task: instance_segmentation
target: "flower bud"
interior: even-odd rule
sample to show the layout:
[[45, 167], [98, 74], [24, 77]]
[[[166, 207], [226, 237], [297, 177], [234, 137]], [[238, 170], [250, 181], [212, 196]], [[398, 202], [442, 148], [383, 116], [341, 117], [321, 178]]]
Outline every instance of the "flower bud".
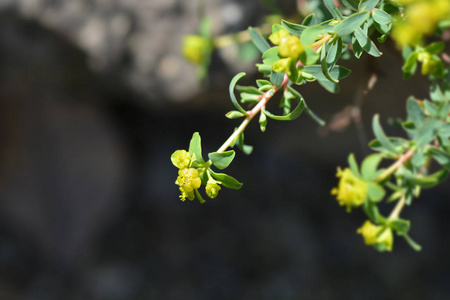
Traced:
[[218, 193], [221, 188], [218, 184], [214, 183], [208, 183], [205, 189], [207, 196], [213, 199], [214, 198], [218, 195]]
[[367, 220], [357, 231], [357, 233], [362, 235], [364, 239], [366, 245], [372, 246], [376, 246], [377, 249], [382, 250], [392, 251], [393, 243], [393, 236], [392, 229], [381, 226], [376, 225]]
[[189, 152], [188, 152], [185, 150], [176, 150], [171, 156], [171, 160], [174, 166], [175, 166], [180, 169], [183, 169], [188, 167], [190, 163], [191, 158]]
[[196, 35], [188, 35], [184, 37], [183, 48], [183, 54], [186, 59], [193, 63], [198, 65], [204, 62], [205, 58], [211, 50], [211, 44], [206, 38]]
[[339, 167], [336, 175], [340, 180], [337, 188], [333, 188], [331, 192], [332, 195], [336, 195], [337, 200], [341, 206], [346, 206], [349, 213], [352, 207], [357, 207], [361, 205], [365, 202], [367, 195], [367, 184], [362, 180], [356, 177], [353, 173], [348, 167], [342, 171]]

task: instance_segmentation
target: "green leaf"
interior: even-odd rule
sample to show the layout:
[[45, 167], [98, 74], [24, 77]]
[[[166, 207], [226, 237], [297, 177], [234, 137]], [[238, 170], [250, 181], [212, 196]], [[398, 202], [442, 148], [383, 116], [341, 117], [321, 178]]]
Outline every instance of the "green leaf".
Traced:
[[366, 34], [361, 28], [357, 28], [355, 32], [355, 36], [358, 42], [363, 49], [369, 54], [375, 57], [379, 57], [383, 53], [381, 53], [373, 42]]
[[196, 195], [200, 203], [202, 204], [206, 202], [201, 195], [198, 190], [198, 189], [193, 190], [195, 191], [195, 195]]
[[269, 85], [270, 86], [272, 87], [272, 85], [270, 81], [262, 79], [260, 79], [256, 80], [256, 81], [258, 88], [261, 88]]
[[441, 41], [442, 42], [436, 42], [432, 43], [426, 47], [425, 48], [424, 50], [429, 53], [432, 54], [438, 54], [442, 52], [445, 48], [445, 43]]
[[417, 65], [418, 53], [419, 52], [412, 52], [407, 58], [403, 66], [402, 65], [402, 70], [404, 74], [404, 78], [407, 79], [409, 78], [415, 73]]
[[263, 53], [262, 58], [264, 64], [269, 65], [271, 66], [281, 58], [279, 55], [279, 48], [280, 47], [276, 46], [269, 49]]
[[342, 37], [351, 34], [361, 26], [369, 16], [369, 12], [362, 12], [353, 14], [352, 15], [345, 19], [335, 27], [335, 31], [338, 36]]
[[236, 84], [239, 79], [246, 75], [244, 72], [241, 72], [234, 76], [230, 83], [229, 88], [229, 92], [231, 100], [234, 105], [239, 111], [245, 115], [247, 115], [247, 112], [241, 107], [236, 98], [234, 94], [234, 89]]
[[323, 34], [324, 32], [324, 28], [320, 25], [315, 25], [310, 27], [309, 27], [302, 32], [300, 37], [300, 41], [304, 46], [308, 46], [315, 42], [319, 36]]
[[263, 132], [265, 132], [267, 124], [267, 117], [265, 113], [265, 110], [261, 110], [259, 121], [260, 126], [260, 130]]
[[442, 125], [442, 121], [437, 119], [429, 119], [424, 121], [422, 125], [416, 132], [414, 139], [417, 143], [418, 147], [422, 147], [431, 142], [435, 137], [438, 130]]
[[357, 162], [353, 153], [351, 153], [348, 157], [348, 163], [349, 167], [352, 172], [356, 177], [361, 178], [361, 174], [360, 174]]
[[213, 178], [218, 181], [224, 186], [231, 189], [239, 189], [242, 187], [242, 183], [241, 183], [234, 178], [226, 174], [222, 173], [216, 173], [211, 170], [210, 171], [210, 172]]
[[360, 0], [342, 0], [342, 3], [348, 8], [355, 11], [358, 11], [358, 6], [360, 2]]
[[305, 47], [304, 50], [304, 52], [302, 52], [299, 58], [304, 65], [311, 65], [315, 63], [316, 63], [319, 58], [319, 54], [313, 49], [310, 47]]
[[[318, 80], [328, 80], [323, 73], [322, 68], [322, 66], [316, 65], [313, 65], [309, 66], [305, 66], [303, 70], [307, 73], [311, 74], [313, 76]], [[344, 67], [340, 66], [335, 66], [329, 73], [332, 77], [338, 79], [338, 80], [344, 78], [349, 75], [351, 71], [348, 69]]]
[[[244, 134], [242, 131], [242, 133], [238, 135], [238, 137], [231, 145], [231, 147], [234, 147], [236, 145], [243, 153], [248, 155], [252, 153], [253, 147], [249, 145], [245, 145], [244, 142]], [[235, 128], [235, 132], [237, 129], [238, 128]]]
[[391, 16], [384, 11], [376, 8], [372, 10], [372, 17], [375, 22], [381, 25], [387, 25], [392, 23], [392, 19]]
[[377, 169], [379, 164], [383, 158], [382, 154], [376, 153], [378, 154], [372, 154], [366, 157], [363, 161], [361, 165], [361, 171], [362, 177], [366, 180], [374, 180], [377, 176]]
[[[397, 153], [402, 153], [408, 149], [410, 145], [409, 141], [401, 138], [389, 137], [388, 139], [389, 143], [393, 145], [394, 146], [396, 150], [394, 153], [393, 157], [395, 157]], [[380, 152], [384, 152], [388, 151], [381, 142], [377, 139], [375, 139], [369, 143], [369, 146], [374, 150]]]
[[366, 183], [368, 187], [367, 192], [369, 199], [373, 202], [377, 202], [381, 201], [384, 197], [385, 195], [385, 191], [382, 186], [374, 182], [370, 181]]
[[271, 83], [277, 87], [278, 88], [280, 87], [283, 82], [285, 73], [276, 72], [272, 72], [270, 78]]
[[313, 15], [315, 14], [311, 14], [307, 16], [303, 19], [302, 25], [310, 27], [309, 26], [317, 25], [318, 23], [318, 22], [315, 16]]
[[359, 10], [362, 11], [370, 11], [375, 8], [378, 3], [381, 0], [362, 0], [359, 5]]
[[253, 43], [260, 52], [263, 53], [270, 49], [270, 46], [264, 37], [256, 31], [251, 27], [248, 28], [248, 29], [250, 37]]
[[415, 129], [416, 128], [420, 127], [425, 119], [425, 115], [421, 107], [417, 102], [414, 97], [409, 97], [407, 101], [407, 120], [411, 120], [414, 124]]
[[377, 113], [373, 118], [372, 126], [375, 135], [378, 140], [386, 150], [393, 153], [397, 153], [397, 150], [387, 137], [382, 128], [379, 121], [379, 116]]
[[441, 149], [434, 147], [430, 147], [427, 151], [434, 159], [446, 169], [450, 171], [450, 153], [446, 152]]
[[304, 103], [305, 107], [304, 108], [305, 112], [315, 121], [321, 126], [323, 126], [327, 123], [319, 117], [312, 111], [309, 108], [306, 103], [305, 101]]
[[331, 81], [327, 80], [317, 80], [320, 85], [326, 90], [331, 93], [337, 93], [340, 91], [339, 86], [339, 85]]
[[358, 60], [364, 51], [360, 45], [359, 44], [356, 38], [353, 35], [352, 40], [352, 49], [355, 56]]
[[370, 201], [365, 201], [362, 207], [363, 210], [372, 222], [378, 224], [380, 220], [380, 214], [378, 208], [376, 204]]
[[332, 69], [336, 63], [339, 59], [342, 52], [343, 44], [342, 38], [338, 37], [331, 43], [331, 44], [327, 54], [326, 60], [329, 69]]
[[285, 20], [282, 20], [281, 23], [291, 34], [295, 35], [300, 36], [303, 31], [309, 27], [306, 26], [297, 24], [289, 22]]
[[236, 85], [235, 88], [238, 91], [242, 93], [247, 93], [260, 95], [263, 94], [259, 89], [253, 86], [246, 86]]
[[410, 229], [410, 222], [411, 221], [399, 218], [389, 222], [389, 227], [393, 229], [399, 235], [403, 235], [408, 233]]
[[402, 171], [405, 177], [408, 181], [414, 185], [418, 185], [422, 188], [430, 188], [435, 186], [441, 183], [446, 179], [448, 175], [448, 171], [444, 169], [437, 172], [433, 174], [425, 176], [414, 174], [410, 171], [403, 167]]
[[422, 247], [417, 243], [410, 237], [409, 236], [408, 234], [403, 234], [403, 236], [408, 244], [416, 251], [421, 251]]
[[189, 153], [192, 155], [195, 155], [196, 161], [200, 162], [200, 163], [204, 162], [203, 158], [202, 157], [201, 138], [198, 132], [195, 132], [192, 137], [190, 141], [189, 149]]
[[321, 56], [320, 60], [322, 68], [322, 72], [326, 78], [327, 79], [335, 83], [337, 83], [340, 81], [335, 79], [330, 75], [330, 74], [328, 66], [326, 59], [326, 49], [324, 46], [321, 51]]
[[[287, 115], [281, 116], [274, 115], [267, 111], [265, 111], [265, 114], [270, 118], [277, 120], [284, 121], [288, 121], [296, 119], [303, 111], [305, 107], [305, 103], [303, 98], [298, 95], [301, 95], [297, 93], [293, 93], [299, 101], [299, 102], [295, 109]], [[293, 89], [290, 86], [289, 89], [292, 92]]]
[[326, 7], [333, 17], [334, 19], [341, 20], [343, 19], [343, 17], [341, 13], [338, 8], [337, 8], [335, 3], [334, 0], [324, 0], [324, 3]]
[[223, 152], [220, 153], [216, 152], [209, 153], [208, 156], [214, 166], [221, 170], [227, 168], [234, 158], [235, 157], [235, 153], [234, 149], [229, 151]]
[[230, 119], [234, 119], [238, 118], [243, 117], [246, 115], [238, 111], [231, 111], [229, 112], [225, 115], [225, 116]]

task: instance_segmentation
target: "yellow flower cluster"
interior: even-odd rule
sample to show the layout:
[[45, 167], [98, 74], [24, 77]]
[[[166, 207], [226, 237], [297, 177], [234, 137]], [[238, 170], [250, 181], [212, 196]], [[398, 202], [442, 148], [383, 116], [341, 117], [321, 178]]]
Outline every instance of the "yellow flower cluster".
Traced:
[[450, 19], [450, 0], [397, 0], [396, 2], [401, 5], [405, 5], [404, 18], [398, 20], [394, 23], [394, 27], [392, 33], [392, 37], [400, 48], [406, 46], [417, 45], [421, 40], [423, 36], [430, 35], [435, 31], [439, 22]]
[[179, 170], [178, 175], [179, 175], [175, 183], [180, 186], [181, 193], [180, 198], [182, 201], [186, 201], [186, 196], [190, 200], [195, 199], [194, 190], [200, 188], [201, 184], [201, 180], [198, 171], [194, 168], [186, 168]]
[[185, 58], [193, 63], [198, 65], [204, 62], [206, 57], [211, 50], [211, 44], [206, 38], [196, 35], [188, 35], [184, 37], [183, 46], [183, 54]]
[[364, 181], [356, 177], [353, 173], [349, 168], [342, 170], [339, 167], [336, 175], [340, 180], [337, 188], [333, 188], [331, 192], [332, 195], [336, 195], [337, 200], [341, 206], [346, 206], [349, 213], [352, 207], [357, 207], [362, 205], [365, 201], [367, 197], [367, 190], [368, 186]]
[[283, 28], [274, 33], [269, 36], [269, 40], [274, 44], [279, 46], [279, 54], [282, 58], [276, 62], [274, 64], [272, 68], [276, 72], [281, 72], [286, 73], [289, 75], [291, 74], [290, 67], [293, 61], [295, 64], [298, 60], [300, 55], [304, 52], [304, 48], [300, 41], [299, 37], [290, 34], [289, 31]]
[[393, 243], [393, 233], [391, 228], [376, 225], [367, 220], [357, 231], [357, 233], [362, 235], [364, 239], [366, 245], [373, 246], [379, 246], [378, 248], [383, 250], [392, 251]]

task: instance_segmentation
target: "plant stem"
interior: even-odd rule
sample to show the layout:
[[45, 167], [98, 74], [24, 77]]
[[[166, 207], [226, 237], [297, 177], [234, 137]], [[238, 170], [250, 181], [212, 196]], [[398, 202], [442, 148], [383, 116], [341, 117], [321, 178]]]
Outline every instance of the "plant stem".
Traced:
[[384, 180], [385, 179], [398, 169], [406, 162], [410, 159], [411, 159], [415, 152], [415, 149], [410, 149], [405, 153], [401, 155], [399, 159], [375, 179], [376, 183]]
[[325, 34], [321, 39], [311, 44], [310, 47], [314, 48], [315, 50], [315, 48], [320, 46], [324, 44], [330, 40], [332, 36], [333, 35]]
[[401, 198], [399, 200], [391, 213], [388, 218], [390, 220], [394, 220], [398, 218], [400, 214], [406, 203], [406, 197], [404, 193]]
[[279, 87], [274, 86], [263, 94], [261, 99], [253, 109], [249, 111], [245, 119], [241, 124], [217, 151], [219, 153], [224, 152], [239, 136], [245, 129], [246, 127], [257, 113], [261, 111], [265, 107], [267, 103], [276, 92], [282, 87], [286, 85], [289, 81], [288, 77], [285, 73], [284, 79], [282, 83]]

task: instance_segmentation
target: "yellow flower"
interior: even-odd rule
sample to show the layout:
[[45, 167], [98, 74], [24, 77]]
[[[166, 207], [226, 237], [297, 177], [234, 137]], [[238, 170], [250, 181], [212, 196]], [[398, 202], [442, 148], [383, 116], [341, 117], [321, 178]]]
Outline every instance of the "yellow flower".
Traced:
[[179, 175], [175, 183], [180, 186], [181, 195], [180, 197], [183, 202], [187, 196], [188, 200], [193, 200], [195, 197], [193, 192], [201, 186], [201, 179], [200, 179], [198, 171], [194, 168], [186, 168], [179, 170], [178, 175]]
[[333, 188], [331, 192], [332, 195], [336, 195], [337, 200], [341, 206], [346, 206], [349, 213], [352, 207], [357, 207], [361, 205], [365, 202], [367, 195], [367, 184], [362, 180], [356, 177], [353, 173], [348, 167], [342, 171], [339, 167], [336, 175], [340, 180], [337, 188]]
[[299, 37], [292, 35], [282, 39], [279, 45], [279, 55], [286, 58], [291, 58], [295, 60], [297, 60], [300, 55], [304, 52], [304, 48], [300, 41]]
[[278, 45], [280, 44], [282, 40], [290, 36], [290, 34], [288, 30], [283, 28], [278, 31], [274, 33], [272, 33], [269, 37], [269, 39], [273, 44]]
[[206, 57], [211, 50], [211, 43], [207, 39], [197, 35], [188, 35], [184, 37], [183, 46], [183, 54], [186, 59], [195, 64], [199, 64], [203, 63]]
[[219, 191], [221, 188], [218, 184], [214, 183], [208, 183], [206, 186], [205, 190], [208, 197], [212, 198], [212, 199], [216, 197], [217, 196]]
[[367, 220], [366, 220], [364, 224], [357, 230], [357, 233], [362, 235], [364, 239], [366, 245], [373, 246], [379, 246], [378, 250], [379, 249], [390, 251], [392, 251], [393, 243], [393, 236], [392, 229], [381, 226], [376, 225]]
[[289, 77], [291, 74], [290, 68], [292, 60], [291, 58], [282, 58], [275, 62], [272, 68], [274, 72], [277, 72], [286, 73]]
[[188, 152], [185, 150], [176, 150], [171, 156], [171, 160], [174, 166], [175, 166], [180, 169], [182, 169], [187, 168], [190, 164], [191, 158], [189, 152]]

